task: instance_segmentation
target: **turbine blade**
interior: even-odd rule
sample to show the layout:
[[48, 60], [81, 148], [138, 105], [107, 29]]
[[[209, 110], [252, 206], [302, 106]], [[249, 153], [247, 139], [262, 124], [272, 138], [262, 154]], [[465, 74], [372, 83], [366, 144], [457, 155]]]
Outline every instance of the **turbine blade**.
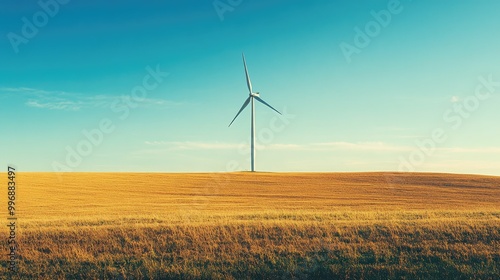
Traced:
[[245, 108], [248, 105], [250, 101], [250, 98], [252, 97], [248, 97], [244, 103], [241, 108], [236, 115], [229, 125], [228, 127], [232, 126], [231, 125], [239, 115]]
[[281, 113], [270, 105], [263, 100], [259, 97], [255, 96], [254, 98], [256, 99], [260, 102], [267, 106], [276, 112], [281, 115]]
[[246, 62], [244, 54], [242, 54], [244, 65], [246, 77], [247, 85], [250, 93], [252, 93], [253, 92], [252, 87], [251, 81], [249, 75], [247, 68]]

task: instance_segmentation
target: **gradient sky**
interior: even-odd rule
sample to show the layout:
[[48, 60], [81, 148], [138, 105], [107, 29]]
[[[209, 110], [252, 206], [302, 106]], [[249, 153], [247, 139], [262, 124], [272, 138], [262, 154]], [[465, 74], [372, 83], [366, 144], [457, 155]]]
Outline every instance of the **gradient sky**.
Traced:
[[[249, 170], [250, 112], [247, 108], [229, 129], [230, 122], [248, 95], [240, 53], [245, 53], [254, 89], [269, 103], [289, 116], [278, 120], [276, 113], [257, 103], [257, 170], [274, 171], [392, 171], [408, 169], [409, 163], [415, 171], [470, 173], [500, 175], [500, 84], [500, 39], [498, 35], [500, 2], [495, 0], [473, 1], [400, 0], [397, 10], [383, 25], [373, 24], [374, 14], [396, 4], [391, 1], [353, 1], [243, 0], [231, 8], [226, 0], [216, 1], [81, 1], [73, 0], [61, 5], [53, 15], [22, 43], [13, 48], [12, 36], [23, 36], [23, 26], [35, 19], [43, 24], [44, 11], [35, 1], [1, 1], [0, 6], [0, 132], [0, 162], [2, 166], [13, 165], [22, 171], [58, 171], [61, 166], [73, 171], [146, 171], [181, 172]], [[147, 67], [169, 73], [141, 102], [134, 102], [127, 117], [115, 109], [128, 105], [123, 102], [148, 74]], [[102, 120], [109, 120], [114, 129], [77, 161], [67, 154], [90, 143], [81, 131], [98, 129]], [[369, 43], [355, 45], [356, 27], [363, 31], [367, 26], [372, 29]], [[360, 47], [347, 59], [341, 48], [342, 44]], [[430, 139], [437, 128], [444, 135], [439, 143]], [[490, 88], [482, 86], [481, 78], [495, 81]], [[417, 143], [436, 147], [423, 152]], [[219, 15], [214, 3], [227, 10]], [[478, 86], [483, 99], [474, 96]]]

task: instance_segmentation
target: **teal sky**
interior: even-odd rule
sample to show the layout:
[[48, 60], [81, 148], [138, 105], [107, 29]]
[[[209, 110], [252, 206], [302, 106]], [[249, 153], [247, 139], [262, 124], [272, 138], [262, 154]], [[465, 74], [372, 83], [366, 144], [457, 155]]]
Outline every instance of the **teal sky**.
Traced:
[[[257, 171], [425, 171], [500, 175], [500, 39], [498, 35], [500, 2], [495, 0], [471, 1], [410, 1], [325, 1], [272, 0], [212, 1], [114, 1], [40, 0], [50, 4], [45, 10], [35, 1], [3, 1], [0, 5], [0, 132], [0, 162], [2, 166], [13, 165], [22, 171], [137, 171], [182, 172], [249, 170], [250, 110], [246, 109], [229, 129], [229, 123], [248, 96], [241, 56], [244, 51], [255, 92], [259, 91], [263, 99], [286, 114], [281, 118], [261, 104], [256, 104], [257, 122]], [[103, 121], [113, 128], [90, 142], [83, 131], [96, 131]], [[147, 77], [151, 71], [159, 71], [155, 79]], [[146, 85], [143, 98], [135, 96]], [[345, 45], [353, 52], [346, 56]]]

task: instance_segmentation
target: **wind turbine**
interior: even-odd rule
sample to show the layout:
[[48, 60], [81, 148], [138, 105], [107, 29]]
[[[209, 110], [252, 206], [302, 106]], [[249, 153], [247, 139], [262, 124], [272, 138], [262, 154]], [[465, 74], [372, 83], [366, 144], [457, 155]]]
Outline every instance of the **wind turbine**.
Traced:
[[243, 62], [245, 70], [247, 84], [249, 92], [249, 97], [245, 101], [240, 109], [234, 118], [229, 125], [229, 128], [239, 115], [248, 105], [251, 101], [251, 171], [254, 172], [255, 170], [255, 104], [254, 99], [260, 102], [276, 112], [281, 115], [281, 113], [270, 105], [260, 98], [259, 92], [253, 92], [251, 82], [247, 68], [246, 62], [244, 54], [242, 54]]

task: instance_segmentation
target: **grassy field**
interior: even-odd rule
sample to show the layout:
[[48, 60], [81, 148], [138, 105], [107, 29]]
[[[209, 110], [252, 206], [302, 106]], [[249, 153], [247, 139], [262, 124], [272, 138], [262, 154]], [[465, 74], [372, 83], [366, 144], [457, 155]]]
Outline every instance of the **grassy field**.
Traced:
[[[500, 272], [500, 178], [474, 175], [372, 173], [238, 173], [202, 174], [114, 173], [67, 173], [60, 178], [50, 173], [18, 173], [17, 201], [19, 257], [17, 274], [7, 272], [7, 227], [0, 234], [2, 267], [0, 279], [333, 279], [449, 279], [498, 279]], [[0, 201], [7, 205], [5, 192]], [[7, 185], [5, 172], [2, 176]]]

